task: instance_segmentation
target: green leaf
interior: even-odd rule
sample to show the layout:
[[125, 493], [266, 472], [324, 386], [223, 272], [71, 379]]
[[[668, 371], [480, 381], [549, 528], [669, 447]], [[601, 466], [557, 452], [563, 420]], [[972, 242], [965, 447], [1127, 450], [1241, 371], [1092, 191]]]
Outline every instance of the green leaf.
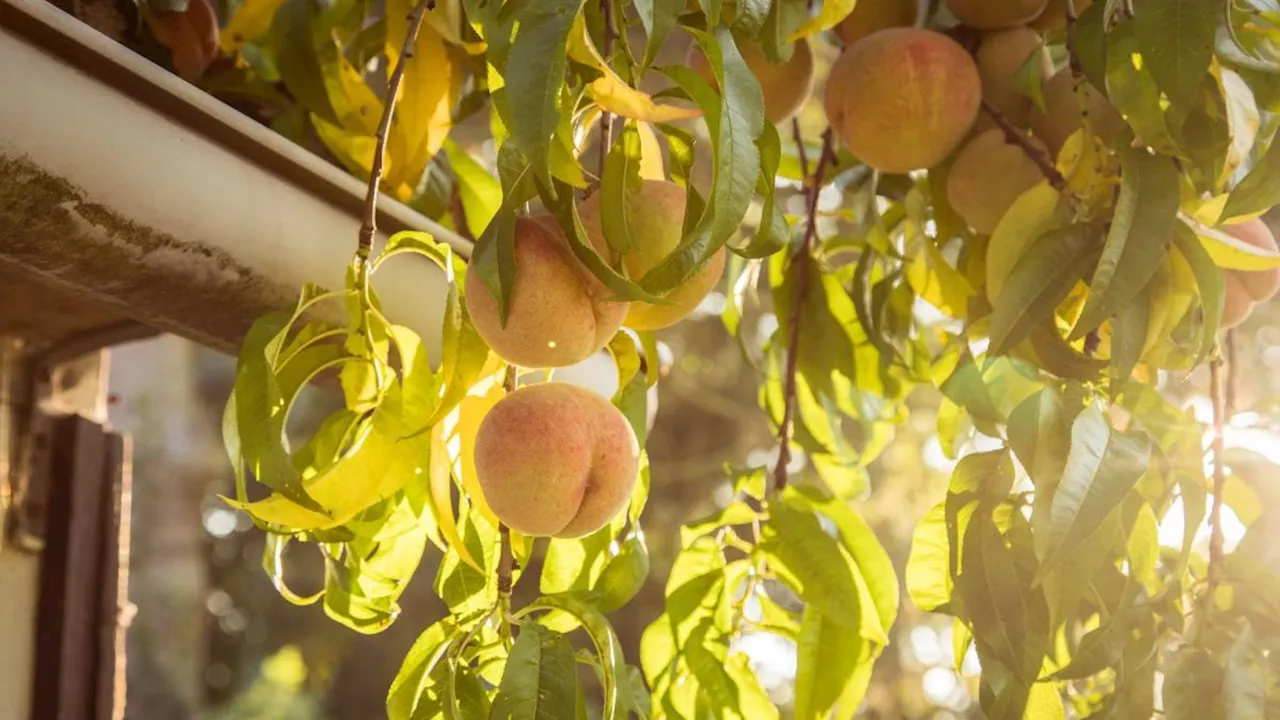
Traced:
[[1098, 326], [1136, 296], [1156, 272], [1173, 240], [1174, 225], [1179, 203], [1178, 169], [1171, 158], [1151, 154], [1141, 148], [1133, 148], [1121, 140], [1117, 148], [1122, 174], [1121, 188], [1105, 246], [1090, 284], [1089, 296], [1070, 338], [1078, 339]]
[[641, 64], [641, 71], [651, 66], [662, 48], [670, 32], [676, 25], [680, 14], [684, 11], [686, 4], [685, 0], [635, 0], [634, 5], [647, 38], [644, 55]]
[[552, 538], [548, 543], [542, 566], [540, 581], [540, 591], [544, 594], [587, 591], [594, 586], [607, 562], [609, 546], [613, 539], [614, 528], [607, 526], [582, 538]]
[[511, 291], [515, 284], [516, 264], [514, 242], [517, 219], [515, 212], [516, 207], [524, 202], [531, 185], [526, 179], [529, 173], [529, 164], [514, 145], [503, 145], [498, 153], [497, 164], [504, 201], [477, 240], [467, 270], [478, 274], [484, 285], [498, 302], [501, 318], [504, 325], [510, 309]]
[[1007, 430], [1009, 445], [1039, 491], [1048, 491], [1055, 487], [1065, 467], [1069, 445], [1068, 420], [1061, 395], [1049, 387], [1025, 400], [1014, 409], [1010, 416]]
[[603, 720], [616, 720], [619, 706], [619, 682], [627, 676], [626, 665], [617, 636], [603, 615], [597, 610], [570, 593], [540, 597], [521, 611], [521, 615], [537, 611], [553, 610], [566, 613], [576, 618], [595, 646], [601, 669], [603, 700]]
[[316, 19], [313, 15], [311, 0], [287, 0], [276, 12], [272, 21], [268, 44], [273, 50], [276, 69], [289, 93], [313, 114], [336, 126], [341, 126], [341, 121], [330, 100], [323, 69], [312, 34], [312, 26]]
[[855, 680], [860, 665], [873, 663], [875, 653], [865, 638], [860, 634], [825, 617], [821, 611], [812, 606], [805, 606], [797, 644], [797, 663], [795, 687], [794, 718], [798, 720], [824, 720], [838, 704], [840, 715], [846, 716], [856, 712], [862, 700], [861, 696], [851, 697], [846, 695], [846, 691]]
[[828, 619], [849, 629], [862, 632], [867, 639], [880, 644], [888, 644], [877, 618], [873, 626], [867, 622], [866, 611], [857, 600], [861, 597], [855, 568], [836, 540], [826, 533], [814, 514], [798, 510], [781, 503], [776, 503], [770, 507], [770, 517], [761, 530], [760, 550], [768, 557], [771, 568], [806, 601], [821, 610]]
[[1113, 319], [1111, 339], [1111, 374], [1116, 391], [1122, 382], [1130, 378], [1141, 357], [1147, 340], [1152, 301], [1151, 294], [1151, 282], [1130, 301], [1121, 306]]
[[555, 218], [563, 231], [576, 258], [619, 299], [641, 301], [659, 305], [665, 301], [647, 291], [616, 270], [595, 249], [590, 242], [578, 212], [571, 187], [555, 180], [559, 188], [558, 193], [538, 182], [538, 191], [546, 208]]
[[1085, 78], [1096, 88], [1106, 88], [1106, 64], [1107, 58], [1106, 29], [1109, 2], [1098, 2], [1092, 4], [1081, 12], [1075, 26], [1075, 52], [1080, 61]]
[[842, 545], [851, 557], [873, 600], [881, 626], [887, 630], [893, 626], [896, 619], [899, 602], [899, 583], [892, 561], [872, 530], [847, 502], [835, 497], [823, 497], [810, 488], [789, 487], [784, 493], [783, 501], [799, 509], [819, 512], [834, 524]]
[[682, 550], [677, 556], [668, 575], [665, 591], [666, 599], [665, 605], [677, 643], [683, 646], [694, 628], [709, 618], [718, 621], [724, 603], [726, 563], [720, 548], [713, 538], [704, 536]]
[[[1106, 93], [1112, 103], [1144, 144], [1165, 155], [1180, 155], [1178, 139], [1167, 121], [1161, 92], [1152, 74], [1150, 61], [1142, 56], [1131, 22], [1119, 22], [1106, 35], [1107, 48], [1106, 59], [1107, 64]], [[1128, 145], [1127, 141], [1120, 140], [1114, 145], [1118, 148]]]
[[650, 564], [648, 550], [640, 533], [634, 533], [622, 543], [617, 554], [609, 560], [601, 573], [595, 589], [601, 596], [599, 607], [602, 612], [611, 612], [624, 606], [636, 595], [643, 586], [649, 574]]
[[1222, 669], [1206, 651], [1197, 647], [1185, 646], [1166, 656], [1163, 696], [1164, 717], [1170, 720], [1201, 720], [1214, 717], [1222, 689]]
[[1231, 192], [1223, 209], [1220, 222], [1229, 223], [1254, 214], [1267, 211], [1280, 203], [1280, 144], [1273, 139], [1271, 145], [1249, 172]]
[[1026, 694], [1039, 673], [1049, 637], [1048, 608], [1041, 590], [1031, 585], [1035, 570], [1034, 551], [1022, 537], [1011, 538], [1008, 545], [990, 514], [978, 513], [970, 522], [964, 538], [962, 569], [957, 580], [957, 587], [973, 626], [973, 632], [984, 668], [984, 677], [990, 672], [989, 661], [997, 662], [1010, 675], [1011, 687], [1021, 690], [1021, 702], [1006, 700], [1000, 704], [1013, 703], [1019, 716], [1026, 701]]
[[636, 249], [631, 233], [626, 197], [630, 193], [638, 192], [641, 182], [640, 174], [641, 148], [639, 131], [634, 121], [628, 121], [607, 154], [601, 180], [602, 205], [610, 210], [601, 215], [603, 234], [609, 246], [618, 253], [627, 253]]
[[452, 619], [447, 618], [432, 625], [419, 636], [407, 654], [389, 689], [386, 702], [388, 720], [411, 720], [415, 715], [416, 707], [434, 669], [444, 658], [456, 629]]
[[560, 124], [560, 92], [564, 83], [567, 66], [567, 42], [575, 18], [584, 0], [541, 0], [518, 4], [515, 16], [519, 29], [507, 57], [505, 93], [510, 107], [519, 111], [518, 119], [512, 123], [512, 140], [527, 158], [534, 174], [546, 187], [551, 188], [551, 142]]
[[925, 612], [938, 612], [952, 600], [952, 582], [950, 568], [951, 548], [948, 538], [946, 504], [940, 503], [932, 508], [921, 521], [915, 525], [905, 573], [905, 580], [908, 593], [916, 607]]
[[[758, 80], [746, 65], [728, 27], [718, 27], [710, 34], [690, 30], [706, 54], [722, 94], [718, 108], [707, 102], [705, 96], [694, 98], [702, 108], [713, 144], [714, 170], [711, 197], [699, 222], [673, 253], [647, 273], [641, 281], [644, 288], [651, 293], [662, 294], [680, 285], [699, 271], [707, 259], [738, 230], [753, 198], [761, 167], [760, 149], [756, 144], [764, 129], [763, 96]], [[688, 91], [689, 79], [698, 77], [686, 68], [676, 68], [687, 72], [674, 72], [670, 75]]]
[[444, 143], [443, 150], [457, 182], [459, 195], [463, 208], [468, 231], [473, 238], [481, 237], [491, 221], [502, 205], [503, 195], [501, 184], [475, 160], [452, 140], [447, 138]]
[[575, 716], [577, 693], [577, 672], [573, 648], [566, 637], [535, 623], [526, 623], [522, 627], [510, 653], [498, 692], [491, 709], [490, 720], [563, 720]]
[[1203, 322], [1200, 332], [1200, 341], [1196, 359], [1197, 365], [1213, 350], [1225, 302], [1225, 284], [1223, 272], [1213, 261], [1192, 230], [1183, 223], [1175, 224], [1174, 241], [1177, 249], [1188, 262], [1196, 279], [1203, 312]]
[[[640, 372], [644, 358], [635, 338], [629, 332], [620, 332], [610, 341], [607, 348], [615, 363], [618, 374], [618, 389], [610, 400], [626, 417], [636, 436], [639, 447], [644, 448], [647, 439], [649, 418], [649, 384], [645, 373]], [[653, 362], [657, 363], [656, 356]]]
[[1222, 17], [1222, 3], [1217, 0], [1134, 0], [1133, 8], [1136, 40], [1144, 61], [1159, 86], [1182, 117], [1190, 110], [1198, 90], [1206, 79], [1213, 54], [1215, 33]]
[[1034, 329], [1054, 314], [1057, 308], [1088, 270], [1097, 255], [1097, 241], [1102, 229], [1099, 224], [1090, 223], [1066, 226], [1049, 231], [1036, 240], [1015, 263], [994, 306], [991, 322], [991, 351], [996, 354], [1005, 354], [1032, 333]]
[[1045, 547], [1045, 569], [1050, 568], [1074, 550], [1120, 505], [1124, 497], [1146, 471], [1150, 461], [1151, 449], [1149, 436], [1137, 431], [1120, 433], [1113, 430], [1102, 410], [1095, 404], [1083, 409], [1072, 425], [1071, 444], [1063, 477], [1054, 494]]
[[1248, 620], [1242, 620], [1240, 630], [1227, 653], [1222, 692], [1225, 703], [1225, 720], [1264, 720], [1267, 714], [1267, 695], [1269, 684], [1267, 661], [1256, 641], [1252, 627]]
[[766, 123], [758, 144], [761, 155], [761, 169], [757, 191], [760, 196], [761, 215], [754, 234], [745, 246], [732, 248], [736, 254], [749, 258], [762, 258], [781, 250], [788, 243], [790, 230], [783, 212], [775, 203], [776, 177], [781, 160], [781, 145], [777, 127]]

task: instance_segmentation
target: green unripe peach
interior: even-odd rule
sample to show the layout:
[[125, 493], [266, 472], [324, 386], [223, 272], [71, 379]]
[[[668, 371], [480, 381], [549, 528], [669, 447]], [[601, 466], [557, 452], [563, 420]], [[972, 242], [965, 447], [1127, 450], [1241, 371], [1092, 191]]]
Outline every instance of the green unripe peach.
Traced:
[[894, 27], [908, 27], [915, 24], [919, 11], [919, 4], [914, 0], [858, 0], [850, 14], [832, 29], [834, 33], [846, 47], [877, 31]]
[[[626, 211], [634, 250], [622, 255], [623, 264], [630, 278], [639, 280], [671, 254], [682, 240], [686, 197], [685, 190], [671, 181], [642, 180], [640, 186], [625, 193]], [[625, 321], [626, 326], [639, 330], [655, 330], [673, 325], [691, 313], [721, 278], [725, 262], [725, 250], [721, 247], [698, 273], [663, 297], [665, 304], [651, 304], [637, 301], [631, 303]], [[601, 193], [595, 193], [579, 206], [579, 213], [588, 235], [597, 246], [605, 243], [601, 213], [619, 211], [600, 207]]]
[[824, 100], [828, 122], [850, 151], [865, 163], [884, 172], [903, 173], [936, 165], [955, 149], [973, 126], [981, 101], [981, 80], [972, 58], [959, 44], [942, 34], [918, 28], [894, 28], [878, 31], [847, 48], [830, 70]]
[[1033, 103], [1030, 97], [1020, 92], [1015, 85], [1014, 78], [1033, 53], [1042, 82], [1052, 75], [1053, 70], [1052, 63], [1039, 35], [1030, 29], [1019, 27], [990, 33], [983, 37], [976, 54], [976, 64], [982, 81], [983, 97], [1018, 127], [1026, 127], [1029, 121]]
[[[627, 312], [627, 303], [613, 301], [607, 289], [576, 259], [554, 220], [521, 218], [516, 221], [514, 246], [516, 267], [507, 322], [503, 327], [496, 298], [475, 272], [468, 273], [465, 288], [468, 308], [477, 331], [489, 347], [506, 361], [525, 367], [561, 367], [576, 364], [602, 348], [620, 328]], [[596, 244], [597, 251], [607, 252], [607, 246]]]
[[[765, 118], [769, 123], [778, 124], [790, 119], [811, 96], [814, 77], [814, 66], [812, 52], [807, 40], [795, 42], [793, 54], [787, 62], [779, 64], [771, 62], [760, 47], [753, 43], [741, 43], [738, 48], [746, 65], [757, 78], [763, 93]], [[696, 44], [690, 48], [688, 59], [690, 66], [715, 88], [716, 84], [712, 68], [701, 50]]]
[[1040, 169], [1018, 145], [1007, 142], [1004, 133], [999, 130], [988, 130], [977, 136], [960, 151], [948, 172], [947, 181], [947, 198], [954, 209], [974, 230], [984, 234], [992, 233], [1006, 212], [1020, 196], [1043, 179]]
[[945, 0], [946, 5], [960, 22], [969, 27], [981, 30], [994, 30], [1024, 25], [1040, 15], [1044, 10], [1048, 0]]
[[555, 382], [526, 386], [502, 398], [485, 416], [475, 438], [475, 468], [483, 496], [496, 516], [510, 528], [528, 536], [582, 537], [604, 526], [626, 507], [635, 485], [639, 466], [639, 447], [632, 428], [621, 412], [602, 396], [576, 385]]

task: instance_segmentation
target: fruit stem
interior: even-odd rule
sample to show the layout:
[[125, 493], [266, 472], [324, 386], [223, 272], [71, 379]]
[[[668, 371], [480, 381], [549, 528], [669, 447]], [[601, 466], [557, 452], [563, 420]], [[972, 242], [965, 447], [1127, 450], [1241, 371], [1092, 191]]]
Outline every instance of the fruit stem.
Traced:
[[832, 130], [828, 128], [824, 133], [821, 154], [812, 175], [809, 174], [808, 162], [798, 121], [792, 120], [792, 130], [805, 183], [807, 205], [805, 230], [801, 244], [791, 259], [791, 267], [797, 274], [789, 321], [789, 333], [784, 384], [784, 414], [778, 430], [779, 452], [775, 473], [774, 492], [779, 494], [789, 482], [788, 466], [791, 459], [790, 445], [792, 440], [797, 389], [797, 376], [800, 329], [804, 301], [807, 296], [810, 271], [810, 256], [817, 233], [817, 212], [818, 200], [827, 168], [834, 155]]
[[1213, 596], [1221, 579], [1224, 560], [1224, 541], [1221, 517], [1226, 478], [1224, 463], [1224, 443], [1223, 430], [1226, 419], [1225, 397], [1222, 374], [1223, 357], [1220, 351], [1210, 362], [1210, 391], [1212, 407], [1213, 494], [1209, 520], [1210, 530], [1209, 561], [1207, 573], [1208, 585], [1204, 601], [1211, 607]]
[[1038, 167], [1040, 171], [1053, 187], [1060, 192], [1065, 192], [1068, 187], [1067, 180], [1054, 165], [1048, 154], [1033, 144], [1027, 136], [1016, 128], [1001, 111], [985, 98], [983, 98], [981, 108], [996, 124], [1003, 132], [1008, 143], [1017, 145], [1030, 160]]
[[427, 11], [435, 9], [436, 0], [419, 0], [408, 16], [408, 28], [400, 56], [392, 72], [388, 85], [387, 97], [376, 135], [376, 139], [362, 221], [359, 232], [357, 254], [362, 269], [361, 278], [367, 277], [367, 261], [372, 249], [373, 239], [376, 232], [376, 215], [378, 192], [384, 168], [385, 150], [398, 93], [407, 64], [413, 57], [416, 40]]

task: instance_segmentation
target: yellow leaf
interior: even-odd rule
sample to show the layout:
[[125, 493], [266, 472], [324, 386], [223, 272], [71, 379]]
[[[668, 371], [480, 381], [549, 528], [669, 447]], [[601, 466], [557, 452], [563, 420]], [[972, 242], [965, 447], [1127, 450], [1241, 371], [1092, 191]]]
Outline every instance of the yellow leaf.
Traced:
[[285, 0], [247, 0], [243, 4], [239, 5], [231, 16], [219, 37], [219, 46], [224, 54], [235, 55], [246, 44], [255, 40], [264, 34], [270, 27], [276, 12]]
[[1216, 265], [1225, 270], [1259, 271], [1280, 268], [1280, 253], [1264, 250], [1244, 242], [1218, 228], [1212, 228], [1181, 212], [1180, 216], [1193, 230]]
[[232, 508], [245, 512], [262, 523], [293, 529], [317, 529], [330, 527], [332, 522], [328, 516], [304, 508], [278, 494], [273, 494], [267, 498], [253, 502], [241, 502], [233, 498], [221, 497]]
[[666, 173], [661, 148], [657, 139], [657, 135], [652, 126], [644, 122], [638, 122], [637, 126], [641, 144], [641, 160], [639, 170], [639, 174], [642, 179], [666, 180]]
[[975, 293], [964, 275], [948, 264], [932, 240], [923, 236], [923, 249], [915, 255], [908, 269], [907, 276], [908, 283], [917, 294], [942, 312], [953, 317], [960, 318], [966, 316], [969, 298]]
[[325, 83], [333, 106], [337, 112], [344, 128], [353, 132], [370, 136], [375, 136], [384, 107], [382, 100], [374, 93], [358, 70], [334, 47], [333, 52], [339, 69], [335, 76], [325, 73]]
[[[402, 82], [391, 136], [388, 141], [390, 156], [395, 159], [386, 176], [391, 187], [403, 185], [415, 186], [424, 169], [441, 148], [452, 126], [452, 113], [463, 79], [461, 70], [454, 65], [441, 36], [432, 26], [426, 25], [421, 29], [415, 44], [414, 56], [406, 67]], [[408, 29], [406, 19], [411, 9], [409, 0], [389, 0], [387, 11], [387, 54], [392, 66], [396, 63]], [[440, 14], [442, 8], [438, 7], [432, 14]]]
[[589, 84], [589, 90], [594, 101], [605, 110], [623, 117], [649, 122], [667, 122], [701, 116], [700, 110], [656, 103], [650, 95], [629, 86], [617, 75], [600, 54], [591, 41], [581, 14], [579, 14], [570, 33], [568, 48], [569, 56], [576, 61], [599, 70], [603, 75]]
[[[641, 121], [636, 123], [641, 143], [641, 158], [639, 174], [642, 179], [667, 180], [662, 151], [656, 132], [650, 124]], [[575, 151], [580, 156], [586, 149], [587, 143], [595, 126], [598, 122], [601, 114], [600, 107], [592, 106], [582, 113]]]
[[993, 302], [999, 297], [1006, 279], [1016, 263], [1031, 243], [1056, 225], [1059, 219], [1058, 208], [1064, 205], [1061, 195], [1045, 180], [1023, 193], [1006, 212], [990, 237], [986, 258], [986, 286], [988, 299]]
[[818, 13], [793, 32], [787, 39], [788, 42], [795, 42], [802, 39], [830, 29], [846, 18], [853, 10], [858, 0], [824, 0], [821, 8]]
[[461, 481], [462, 486], [473, 505], [491, 525], [498, 527], [498, 519], [486, 501], [479, 483], [475, 467], [475, 438], [481, 422], [495, 404], [505, 396], [503, 385], [505, 370], [500, 365], [498, 371], [480, 379], [460, 402], [449, 420], [445, 424], [450, 426], [448, 434], [451, 454], [454, 458], [454, 469]]
[[431, 455], [428, 474], [429, 490], [429, 498], [432, 505], [432, 512], [437, 522], [441, 534], [447, 543], [458, 552], [461, 559], [479, 572], [484, 573], [483, 569], [471, 555], [460, 536], [451, 498], [453, 484], [451, 468], [443, 424], [438, 424], [431, 432]]
[[[352, 174], [362, 178], [367, 178], [371, 170], [373, 156], [376, 144], [374, 136], [353, 133], [331, 123], [314, 114], [310, 117], [318, 137], [342, 165]], [[412, 196], [414, 186], [404, 183], [394, 186], [390, 185], [389, 178], [383, 184], [383, 190], [404, 201]], [[394, 167], [395, 157], [388, 157], [387, 161], [388, 167]]]

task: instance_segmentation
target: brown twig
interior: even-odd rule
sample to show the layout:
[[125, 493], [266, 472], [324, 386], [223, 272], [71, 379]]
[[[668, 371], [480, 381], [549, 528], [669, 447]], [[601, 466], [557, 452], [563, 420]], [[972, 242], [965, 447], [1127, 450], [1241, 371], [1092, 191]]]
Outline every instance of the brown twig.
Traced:
[[1045, 151], [1038, 147], [1023, 133], [1011, 124], [1006, 116], [987, 99], [983, 97], [981, 108], [1003, 132], [1007, 142], [1018, 146], [1023, 152], [1036, 166], [1053, 187], [1060, 192], [1064, 191], [1069, 187], [1066, 178], [1058, 171], [1049, 155]]
[[[599, 123], [598, 173], [598, 177], [603, 178], [606, 159], [612, 143], [612, 114], [606, 110], [602, 110]], [[612, 0], [601, 0], [600, 3], [603, 16], [604, 28], [602, 55], [606, 63], [610, 62], [615, 32], [613, 24], [612, 9]]]
[[1219, 352], [1210, 363], [1210, 392], [1212, 405], [1213, 499], [1209, 516], [1210, 538], [1208, 574], [1208, 587], [1206, 593], [1206, 602], [1211, 604], [1213, 595], [1221, 578], [1224, 559], [1224, 541], [1221, 515], [1226, 479], [1224, 463], [1224, 451], [1225, 397], [1222, 374], [1223, 357]]
[[1234, 415], [1237, 404], [1238, 392], [1238, 374], [1237, 351], [1235, 329], [1228, 329], [1225, 335], [1225, 346], [1227, 375], [1226, 380], [1224, 408], [1225, 416], [1228, 420]]
[[824, 132], [821, 153], [811, 177], [808, 171], [808, 163], [803, 150], [803, 143], [798, 123], [793, 122], [793, 135], [800, 152], [801, 171], [806, 180], [807, 222], [801, 244], [793, 256], [791, 263], [797, 274], [791, 309], [786, 366], [784, 378], [784, 413], [778, 432], [779, 454], [775, 472], [774, 492], [781, 492], [789, 482], [790, 445], [792, 440], [797, 389], [798, 355], [803, 304], [807, 296], [810, 272], [810, 256], [817, 233], [817, 207], [826, 169], [834, 158], [833, 135], [830, 127]]
[[419, 0], [408, 17], [408, 28], [400, 56], [392, 72], [388, 85], [387, 97], [377, 132], [374, 152], [367, 192], [364, 205], [364, 214], [359, 232], [357, 254], [363, 262], [371, 253], [376, 227], [376, 211], [379, 188], [384, 168], [385, 150], [398, 93], [407, 64], [413, 57], [416, 40], [426, 13], [435, 8], [435, 0]]

